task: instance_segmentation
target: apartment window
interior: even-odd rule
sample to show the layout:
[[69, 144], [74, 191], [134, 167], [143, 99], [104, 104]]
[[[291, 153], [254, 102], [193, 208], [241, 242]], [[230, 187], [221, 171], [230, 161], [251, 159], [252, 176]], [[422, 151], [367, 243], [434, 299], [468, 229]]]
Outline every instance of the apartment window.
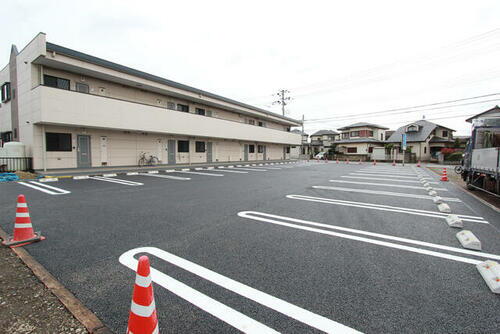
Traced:
[[359, 131], [352, 131], [351, 133], [350, 131], [350, 136], [353, 137], [359, 137], [359, 133], [360, 135]]
[[248, 124], [251, 125], [255, 125], [255, 120], [248, 120]]
[[176, 150], [180, 153], [188, 153], [189, 151], [189, 141], [181, 140], [180, 140], [176, 143], [178, 143], [178, 150]]
[[368, 153], [373, 153], [373, 147], [369, 147], [368, 149]]
[[447, 138], [448, 136], [448, 131], [444, 130], [442, 133], [444, 138]]
[[257, 149], [258, 147], [258, 153], [264, 153], [264, 146], [262, 145], [258, 145]]
[[200, 153], [204, 153], [206, 151], [205, 148], [205, 142], [201, 141], [196, 141], [195, 144], [195, 152]]
[[369, 129], [368, 134], [369, 137], [373, 137], [374, 133], [374, 132], [370, 130]]
[[384, 139], [384, 135], [382, 132], [380, 135], [380, 140], [383, 141]]
[[52, 76], [48, 75], [44, 75], [44, 85], [47, 86], [61, 89], [70, 90], [70, 80]]
[[255, 153], [255, 145], [249, 145], [249, 153]]
[[176, 106], [174, 102], [167, 102], [167, 109], [175, 110], [176, 108]]
[[67, 133], [46, 133], [46, 151], [72, 151], [72, 138], [71, 134]]
[[12, 135], [12, 131], [7, 131], [9, 132], [1, 132], [0, 135], [0, 147], [2, 147], [4, 143], [6, 143], [12, 141], [13, 137]]
[[427, 152], [427, 147], [424, 147], [424, 154], [428, 153]]
[[204, 116], [206, 115], [205, 109], [200, 108], [196, 108], [195, 111], [196, 114]]
[[76, 85], [75, 87], [77, 92], [84, 93], [89, 93], [89, 86], [87, 84], [81, 83], [76, 83]]
[[347, 149], [347, 153], [357, 153], [357, 147], [348, 147]]
[[265, 124], [261, 121], [259, 121], [258, 124], [258, 126], [263, 127], [264, 125]]
[[290, 152], [290, 146], [287, 146], [286, 149], [286, 153], [289, 154]]
[[349, 134], [347, 131], [346, 133], [342, 133], [342, 139], [349, 139]]
[[189, 107], [188, 105], [178, 104], [177, 105], [177, 110], [183, 112], [189, 112]]
[[10, 82], [5, 82], [1, 87], [1, 102], [6, 102], [10, 100], [11, 98], [11, 87]]
[[291, 130], [290, 126], [289, 128], [288, 126], [286, 129], [287, 132], [290, 132]]

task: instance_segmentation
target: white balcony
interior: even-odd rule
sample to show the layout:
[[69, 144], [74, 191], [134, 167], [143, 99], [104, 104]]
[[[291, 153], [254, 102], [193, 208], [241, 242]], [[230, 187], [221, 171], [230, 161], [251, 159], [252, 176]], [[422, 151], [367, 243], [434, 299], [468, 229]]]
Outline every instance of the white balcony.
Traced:
[[230, 139], [246, 141], [253, 141], [291, 145], [301, 145], [301, 135], [242, 123], [170, 110], [163, 108], [136, 103], [90, 94], [86, 94], [43, 86], [39, 86], [32, 90], [33, 108], [33, 124], [47, 124], [88, 128], [99, 128], [192, 136]]

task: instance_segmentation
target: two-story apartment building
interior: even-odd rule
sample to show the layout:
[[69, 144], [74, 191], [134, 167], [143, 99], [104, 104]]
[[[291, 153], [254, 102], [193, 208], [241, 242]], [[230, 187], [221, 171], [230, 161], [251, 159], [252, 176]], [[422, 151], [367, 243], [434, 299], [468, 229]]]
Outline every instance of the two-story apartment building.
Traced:
[[310, 140], [311, 138], [310, 145], [314, 155], [315, 154], [321, 152], [327, 152], [334, 147], [334, 143], [339, 137], [339, 133], [335, 131], [331, 130], [320, 130], [310, 135]]
[[291, 145], [301, 145], [301, 134], [290, 133], [290, 128], [302, 125], [299, 121], [198, 89], [48, 42], [45, 34], [40, 33], [19, 53], [16, 47], [12, 47], [9, 64], [0, 70], [0, 85], [2, 89], [2, 100], [0, 106], [0, 136], [3, 141], [19, 141], [25, 145], [27, 156], [33, 157], [34, 169], [75, 168], [109, 166], [136, 166], [141, 152], [157, 156], [162, 164], [267, 160], [289, 159]]
[[441, 151], [442, 148], [454, 146], [454, 140], [453, 133], [455, 130], [424, 120], [420, 120], [406, 125], [399, 128], [387, 139], [387, 143], [394, 145], [392, 152], [400, 151], [402, 144], [402, 140], [403, 134], [406, 134], [407, 150], [415, 155], [416, 159], [426, 161], [437, 158], [437, 153]]
[[375, 147], [384, 147], [385, 133], [388, 128], [379, 125], [363, 122], [359, 122], [337, 129], [341, 131], [340, 138], [336, 143], [337, 144], [336, 151], [342, 154], [369, 158]]

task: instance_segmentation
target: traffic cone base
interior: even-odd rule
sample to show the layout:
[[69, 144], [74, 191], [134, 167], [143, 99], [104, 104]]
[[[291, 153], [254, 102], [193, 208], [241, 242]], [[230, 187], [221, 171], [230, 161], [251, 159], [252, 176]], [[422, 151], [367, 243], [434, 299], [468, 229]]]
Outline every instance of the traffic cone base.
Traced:
[[16, 216], [14, 226], [14, 231], [13, 236], [8, 238], [2, 242], [3, 245], [8, 246], [12, 248], [21, 246], [29, 244], [33, 242], [40, 241], [46, 239], [38, 232], [34, 233], [30, 217], [28, 206], [24, 195], [20, 194], [17, 199]]

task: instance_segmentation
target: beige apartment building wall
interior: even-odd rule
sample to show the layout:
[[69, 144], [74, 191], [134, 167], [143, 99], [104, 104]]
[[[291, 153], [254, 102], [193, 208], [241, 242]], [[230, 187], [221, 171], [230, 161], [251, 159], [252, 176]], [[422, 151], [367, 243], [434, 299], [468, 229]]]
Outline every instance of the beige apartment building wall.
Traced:
[[[0, 100], [1, 105], [0, 110], [0, 132], [12, 131], [11, 120], [11, 101], [2, 104]], [[5, 82], [10, 82], [10, 73], [8, 64], [2, 69], [0, 71], [0, 86]]]
[[216, 152], [214, 161], [218, 160], [219, 162], [234, 161], [241, 161], [243, 158], [243, 146], [240, 142], [236, 141], [226, 140], [220, 140], [222, 141], [217, 141], [215, 146], [216, 148]]

